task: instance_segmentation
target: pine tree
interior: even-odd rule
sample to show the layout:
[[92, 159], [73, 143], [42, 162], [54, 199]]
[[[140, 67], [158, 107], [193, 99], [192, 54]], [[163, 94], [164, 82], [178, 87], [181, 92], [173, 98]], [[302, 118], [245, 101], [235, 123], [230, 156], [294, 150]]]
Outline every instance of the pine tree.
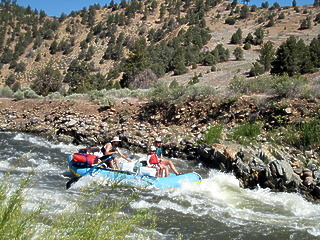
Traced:
[[236, 32], [236, 33], [233, 34], [231, 38], [231, 44], [241, 44], [242, 42], [242, 31], [239, 27], [237, 31]]
[[271, 63], [274, 61], [275, 55], [275, 51], [273, 47], [273, 43], [270, 41], [267, 42], [267, 43], [263, 45], [260, 51], [260, 55], [258, 60], [257, 61], [264, 67], [264, 71], [268, 71], [271, 69], [272, 65]]
[[296, 0], [293, 0], [292, 3], [292, 7], [296, 7], [297, 5], [297, 4]]
[[283, 42], [277, 50], [275, 60], [272, 64], [271, 74], [282, 74], [286, 73], [290, 76], [311, 72], [313, 69], [308, 46], [306, 46], [302, 39], [298, 41], [294, 36], [290, 36], [285, 42]]
[[319, 68], [320, 66], [320, 35], [319, 33], [318, 37], [313, 39], [310, 44], [309, 48], [310, 56], [312, 63], [315, 68]]
[[246, 37], [244, 42], [247, 43], [253, 44], [254, 42], [254, 38], [251, 33], [248, 33], [247, 37]]
[[301, 21], [300, 30], [309, 29], [311, 29], [312, 24], [311, 21], [311, 17], [306, 17], [308, 18], [304, 19]]
[[162, 3], [160, 7], [160, 11], [159, 15], [160, 13], [159, 17], [161, 22], [162, 22], [165, 15], [166, 10], [166, 6]]
[[244, 55], [243, 50], [241, 47], [237, 47], [235, 48], [233, 53], [237, 61], [243, 60], [244, 59]]
[[124, 72], [123, 77], [120, 82], [121, 86], [124, 87], [129, 87], [131, 83], [137, 75], [145, 70], [148, 66], [147, 54], [146, 49], [146, 38], [142, 37], [136, 41], [130, 50], [131, 50], [131, 52], [128, 57], [124, 62], [123, 71]]
[[173, 71], [175, 75], [180, 75], [188, 72], [188, 69], [186, 68], [185, 61], [185, 50], [183, 47], [179, 47], [174, 51], [172, 59], [170, 64], [171, 68]]
[[35, 91], [38, 95], [46, 96], [50, 93], [58, 91], [60, 89], [62, 82], [62, 76], [59, 70], [55, 69], [50, 66], [46, 66], [46, 67], [38, 71], [36, 75], [36, 78], [31, 85], [31, 89]]
[[69, 93], [85, 93], [89, 91], [94, 89], [92, 85], [91, 84], [91, 78], [90, 73], [92, 70], [92, 66], [84, 61], [80, 63], [78, 60], [73, 60], [70, 64], [67, 73], [64, 78], [63, 82], [68, 83], [70, 87], [69, 89]]
[[249, 76], [251, 77], [260, 75], [264, 73], [264, 69], [263, 66], [261, 66], [258, 62], [254, 62], [252, 67], [249, 72]]
[[50, 52], [50, 54], [56, 54], [56, 53], [58, 49], [58, 44], [56, 40], [54, 40], [51, 44], [49, 48]]
[[249, 9], [248, 5], [244, 5], [241, 7], [240, 14], [240, 18], [243, 19], [247, 18], [249, 15], [250, 10]]
[[259, 45], [263, 43], [264, 33], [264, 31], [262, 27], [259, 27], [259, 29], [258, 27], [254, 33], [255, 37], [254, 39], [254, 43], [257, 45]]
[[204, 57], [202, 61], [202, 64], [205, 66], [212, 66], [216, 64], [217, 62], [217, 60], [214, 55], [211, 54], [213, 53], [207, 52]]

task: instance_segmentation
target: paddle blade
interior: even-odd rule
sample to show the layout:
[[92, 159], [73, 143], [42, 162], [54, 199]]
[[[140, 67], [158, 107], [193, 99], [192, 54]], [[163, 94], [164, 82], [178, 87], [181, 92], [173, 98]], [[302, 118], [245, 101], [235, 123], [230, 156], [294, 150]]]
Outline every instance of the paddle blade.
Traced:
[[66, 184], [66, 189], [69, 189], [72, 185], [72, 184], [76, 182], [81, 178], [79, 177], [75, 178], [73, 178], [69, 180]]

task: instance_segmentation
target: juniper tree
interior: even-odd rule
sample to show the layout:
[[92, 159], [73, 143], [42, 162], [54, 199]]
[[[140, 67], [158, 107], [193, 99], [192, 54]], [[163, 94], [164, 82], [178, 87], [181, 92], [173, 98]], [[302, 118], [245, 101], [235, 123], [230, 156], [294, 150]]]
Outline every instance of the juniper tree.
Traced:
[[143, 36], [141, 38], [137, 40], [131, 48], [131, 52], [128, 56], [124, 61], [123, 71], [124, 73], [120, 83], [122, 87], [129, 87], [134, 78], [140, 73], [144, 71], [148, 66], [148, 62], [146, 48], [146, 40]]
[[263, 43], [264, 33], [264, 31], [262, 27], [259, 27], [259, 29], [258, 27], [254, 33], [255, 37], [254, 39], [254, 43], [257, 45], [259, 45]]
[[241, 47], [236, 47], [233, 52], [234, 55], [237, 61], [243, 60], [244, 59], [244, 55], [243, 50]]
[[231, 38], [231, 44], [241, 44], [242, 40], [242, 31], [239, 27], [237, 31], [236, 32], [236, 33], [233, 34]]
[[298, 74], [302, 74], [313, 71], [313, 68], [310, 56], [309, 47], [305, 45], [304, 41], [301, 39], [297, 41], [297, 40], [294, 36], [290, 36], [286, 41], [281, 44], [277, 50], [275, 59], [272, 63], [271, 74], [282, 74], [287, 73], [290, 77]]
[[39, 95], [46, 96], [50, 93], [56, 92], [60, 89], [62, 82], [62, 76], [59, 70], [55, 69], [49, 65], [37, 71], [35, 80], [33, 81], [30, 87], [34, 91]]
[[273, 47], [273, 43], [270, 41], [267, 42], [267, 43], [263, 45], [260, 51], [260, 55], [258, 60], [257, 61], [264, 67], [264, 71], [268, 71], [270, 70], [272, 66], [272, 62], [274, 61], [275, 55], [275, 51]]
[[248, 5], [244, 5], [241, 7], [240, 14], [240, 18], [243, 19], [247, 18], [249, 15], [250, 10], [249, 9]]
[[311, 60], [313, 65], [315, 68], [319, 68], [320, 66], [320, 33], [317, 38], [314, 38], [311, 42], [309, 47], [310, 55]]

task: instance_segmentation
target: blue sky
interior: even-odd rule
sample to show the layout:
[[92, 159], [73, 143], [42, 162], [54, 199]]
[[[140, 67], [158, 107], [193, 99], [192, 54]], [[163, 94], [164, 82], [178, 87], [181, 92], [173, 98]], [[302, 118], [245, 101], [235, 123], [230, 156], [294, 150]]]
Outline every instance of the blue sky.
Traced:
[[[59, 17], [63, 13], [69, 14], [71, 11], [75, 11], [83, 9], [83, 7], [87, 7], [87, 8], [91, 5], [96, 4], [100, 4], [102, 7], [110, 3], [111, 0], [17, 0], [18, 5], [26, 7], [30, 5], [32, 9], [43, 10], [45, 11], [47, 15], [51, 16], [55, 16]], [[248, 5], [252, 5], [254, 4], [260, 7], [262, 2], [268, 2], [271, 7], [275, 1], [281, 5], [279, 6], [292, 6], [292, 0], [251, 0]], [[314, 0], [296, 0], [297, 5], [309, 5], [313, 4]], [[115, 2], [120, 2], [120, 0], [115, 0]], [[243, 0], [238, 0], [239, 4]]]

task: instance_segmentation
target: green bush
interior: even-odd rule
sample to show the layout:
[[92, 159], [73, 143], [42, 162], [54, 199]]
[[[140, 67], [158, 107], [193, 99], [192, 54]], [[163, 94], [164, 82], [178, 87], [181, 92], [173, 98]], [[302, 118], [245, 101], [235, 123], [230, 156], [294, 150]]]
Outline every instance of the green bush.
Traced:
[[24, 94], [24, 98], [36, 99], [41, 97], [34, 91], [29, 87], [23, 87], [25, 88], [21, 88], [21, 90]]
[[236, 76], [232, 79], [228, 87], [232, 90], [236, 92], [248, 94], [257, 93], [262, 93], [273, 94], [277, 95], [281, 97], [298, 97], [304, 95], [304, 87], [307, 82], [306, 78], [298, 76], [294, 77], [289, 77], [288, 75], [284, 75], [280, 76], [276, 75], [271, 77], [260, 77], [248, 79], [241, 78]]
[[284, 136], [283, 141], [287, 143], [295, 146], [301, 149], [305, 149], [309, 147], [315, 148], [320, 147], [320, 121], [319, 119], [315, 119], [309, 122], [302, 122], [295, 124], [290, 125], [286, 127], [286, 131], [284, 132]]
[[127, 88], [115, 89], [114, 88], [109, 90], [108, 90], [106, 94], [109, 96], [112, 96], [117, 98], [130, 97], [132, 92], [133, 91]]
[[186, 85], [178, 84], [177, 86], [170, 88], [163, 82], [157, 82], [154, 86], [150, 91], [148, 97], [150, 99], [155, 103], [160, 103], [166, 101], [171, 104], [175, 104], [180, 103], [188, 99], [190, 100], [194, 100], [197, 98], [204, 98], [209, 96], [213, 96], [217, 94], [217, 90], [214, 86], [205, 84], [197, 84], [189, 85], [191, 84]]
[[7, 98], [11, 98], [13, 95], [13, 91], [7, 86], [2, 87], [4, 88], [0, 88], [0, 97]]
[[[62, 239], [124, 239], [129, 235], [133, 233], [137, 233], [144, 239], [150, 234], [149, 230], [155, 227], [155, 216], [150, 209], [132, 210], [128, 211], [127, 206], [140, 195], [138, 191], [121, 195], [117, 190], [117, 184], [111, 185], [106, 189], [105, 185], [101, 186], [90, 186], [77, 196], [77, 198], [70, 200], [71, 204], [69, 208], [61, 213], [47, 213], [45, 204], [41, 203], [32, 209], [25, 209], [26, 202], [28, 197], [29, 189], [34, 184], [36, 175], [33, 171], [27, 174], [22, 175], [19, 182], [11, 181], [10, 170], [5, 174], [0, 177], [1, 182], [0, 189], [0, 235], [2, 240], [21, 239], [44, 239], [42, 240]], [[142, 233], [137, 231], [142, 225], [145, 230]], [[111, 197], [116, 194], [117, 198]]]
[[246, 79], [241, 77], [236, 76], [235, 75], [228, 86], [229, 89], [236, 92], [241, 93], [247, 94], [256, 93], [264, 93], [270, 90], [270, 88], [271, 82], [269, 78], [262, 77]]
[[238, 126], [234, 128], [232, 133], [231, 134], [232, 139], [233, 139], [237, 141], [242, 144], [246, 145], [251, 142], [257, 139], [255, 138], [260, 134], [261, 130], [261, 126], [259, 125], [260, 124], [248, 122], [250, 123], [245, 123]]
[[81, 94], [76, 93], [69, 95], [64, 98], [68, 99], [87, 99], [90, 97], [86, 94]]
[[102, 99], [101, 98], [100, 104], [101, 102], [102, 107], [109, 107], [115, 104], [117, 100], [116, 98], [109, 96], [106, 97]]
[[104, 98], [107, 94], [107, 90], [105, 89], [101, 90], [102, 91], [97, 90], [91, 91], [89, 95], [91, 100], [91, 101], [96, 102], [97, 102]]
[[320, 96], [320, 85], [316, 86], [310, 87], [307, 87], [303, 88], [301, 95], [301, 98], [310, 99], [314, 100], [314, 99], [318, 98], [319, 100]]
[[211, 144], [219, 142], [219, 140], [221, 137], [222, 132], [223, 128], [223, 125], [219, 125], [221, 124], [217, 125], [211, 126], [210, 127], [204, 134], [204, 140], [203, 138], [204, 143], [211, 145]]
[[62, 95], [58, 92], [53, 92], [55, 93], [51, 93], [46, 96], [46, 98], [51, 99], [61, 99], [62, 97]]
[[133, 97], [139, 98], [141, 101], [141, 99], [145, 99], [148, 95], [150, 91], [149, 89], [135, 89], [137, 90], [132, 90], [131, 95]]
[[214, 96], [217, 94], [217, 90], [215, 86], [204, 84], [197, 84], [190, 86], [186, 86], [185, 90], [184, 95], [190, 99], [195, 99], [198, 97], [205, 98], [210, 96]]
[[14, 98], [17, 100], [21, 100], [25, 98], [24, 93], [24, 92], [19, 89], [20, 90], [16, 91], [13, 95], [13, 99]]
[[287, 75], [283, 75], [281, 76], [276, 76], [272, 77], [272, 86], [271, 86], [273, 93], [278, 95], [282, 97], [297, 97], [301, 95], [303, 89], [303, 85], [307, 83], [307, 79], [303, 77], [298, 76], [296, 77], [290, 77]]

